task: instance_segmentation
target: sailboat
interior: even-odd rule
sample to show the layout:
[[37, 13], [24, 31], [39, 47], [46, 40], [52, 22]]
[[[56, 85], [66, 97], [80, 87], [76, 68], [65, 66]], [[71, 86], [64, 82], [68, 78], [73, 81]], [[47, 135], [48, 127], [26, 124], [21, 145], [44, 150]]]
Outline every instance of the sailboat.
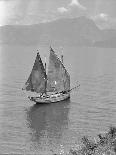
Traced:
[[63, 57], [62, 55], [61, 59], [57, 56], [54, 50], [50, 47], [49, 63], [48, 67], [48, 71], [46, 74], [46, 61], [44, 66], [41, 58], [39, 52], [38, 52], [31, 72], [28, 79], [23, 88], [28, 94], [28, 98], [32, 101], [36, 102], [37, 103], [53, 103], [62, 101], [70, 98], [70, 76], [68, 72], [64, 66], [63, 61]]

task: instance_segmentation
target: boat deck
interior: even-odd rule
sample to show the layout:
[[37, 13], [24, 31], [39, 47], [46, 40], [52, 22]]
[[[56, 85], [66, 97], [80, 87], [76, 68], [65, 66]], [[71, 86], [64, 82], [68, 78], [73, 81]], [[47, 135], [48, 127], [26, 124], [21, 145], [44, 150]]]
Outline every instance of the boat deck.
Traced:
[[57, 93], [57, 94], [46, 95], [45, 97], [45, 95], [36, 97], [29, 97], [30, 100], [35, 102], [38, 103], [53, 103], [62, 101], [67, 99], [70, 98], [70, 93], [64, 93], [66, 94], [61, 93]]

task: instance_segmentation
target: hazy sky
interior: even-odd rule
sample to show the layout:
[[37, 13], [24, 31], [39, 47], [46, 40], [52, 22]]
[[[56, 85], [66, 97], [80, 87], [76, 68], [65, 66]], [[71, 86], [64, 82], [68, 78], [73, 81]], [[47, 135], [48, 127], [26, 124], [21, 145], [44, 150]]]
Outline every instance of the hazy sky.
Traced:
[[93, 19], [96, 23], [102, 27], [115, 27], [116, 25], [116, 0], [0, 0], [0, 25], [11, 24], [30, 24], [44, 22], [56, 19], [56, 18], [69, 17], [77, 17], [83, 15]]

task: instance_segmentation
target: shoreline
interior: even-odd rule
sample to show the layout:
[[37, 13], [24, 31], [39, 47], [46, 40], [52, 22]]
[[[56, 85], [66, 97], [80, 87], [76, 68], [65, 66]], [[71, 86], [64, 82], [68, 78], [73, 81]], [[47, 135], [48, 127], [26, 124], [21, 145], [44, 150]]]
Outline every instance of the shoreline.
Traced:
[[116, 155], [116, 127], [111, 126], [107, 132], [103, 134], [98, 134], [97, 137], [98, 135], [98, 140], [95, 139], [95, 138], [92, 140], [90, 140], [88, 136], [83, 136], [81, 141], [81, 145], [78, 145], [72, 148], [71, 147], [68, 153], [64, 153], [63, 149], [59, 154], [52, 154], [55, 155]]

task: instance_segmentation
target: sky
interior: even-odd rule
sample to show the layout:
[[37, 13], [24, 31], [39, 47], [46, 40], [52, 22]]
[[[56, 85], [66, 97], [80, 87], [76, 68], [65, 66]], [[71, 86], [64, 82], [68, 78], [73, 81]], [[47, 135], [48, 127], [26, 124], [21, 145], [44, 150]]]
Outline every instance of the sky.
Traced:
[[68, 18], [73, 17], [85, 16], [95, 21], [96, 24], [101, 28], [115, 28], [116, 26], [116, 0], [0, 0], [0, 26], [5, 25], [12, 24], [10, 25], [17, 24], [33, 24], [37, 23], [46, 22], [61, 18]]

